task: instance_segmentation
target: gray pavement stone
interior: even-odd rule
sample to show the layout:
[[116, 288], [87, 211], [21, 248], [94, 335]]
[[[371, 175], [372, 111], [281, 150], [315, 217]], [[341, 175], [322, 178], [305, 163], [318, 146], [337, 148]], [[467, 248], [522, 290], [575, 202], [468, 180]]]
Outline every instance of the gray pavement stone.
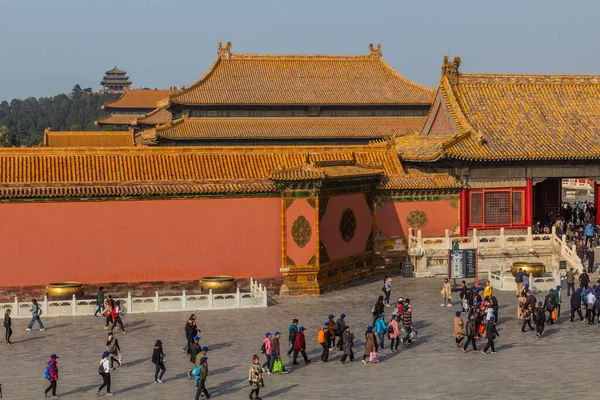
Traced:
[[[248, 368], [253, 354], [260, 354], [260, 345], [265, 332], [282, 331], [282, 349], [286, 348], [287, 328], [294, 317], [306, 328], [308, 354], [314, 363], [294, 367], [284, 353], [284, 360], [291, 373], [285, 375], [265, 376], [265, 386], [260, 397], [281, 399], [358, 398], [366, 397], [431, 399], [436, 398], [512, 398], [526, 394], [527, 398], [561, 399], [567, 396], [593, 394], [597, 373], [599, 327], [577, 322], [572, 324], [568, 321], [566, 305], [559, 324], [545, 329], [545, 338], [537, 339], [534, 333], [521, 333], [515, 317], [515, 295], [511, 292], [496, 292], [501, 305], [497, 354], [485, 356], [481, 354], [456, 350], [452, 334], [452, 318], [457, 307], [440, 307], [439, 288], [441, 279], [408, 279], [397, 277], [394, 284], [391, 298], [410, 297], [413, 308], [413, 320], [419, 332], [419, 339], [412, 345], [405, 345], [399, 354], [382, 351], [380, 364], [366, 366], [359, 362], [362, 354], [365, 328], [371, 321], [370, 310], [380, 292], [381, 281], [364, 281], [347, 288], [318, 297], [276, 298], [268, 309], [260, 309], [198, 312], [198, 323], [202, 331], [200, 344], [210, 346], [208, 388], [215, 398], [232, 399], [246, 398], [250, 388], [247, 381]], [[102, 319], [90, 317], [44, 318], [46, 331], [25, 332], [26, 320], [13, 320], [13, 346], [0, 346], [0, 381], [6, 399], [41, 399], [47, 383], [42, 377], [49, 355], [54, 352], [59, 355], [60, 378], [57, 393], [66, 399], [96, 399], [95, 391], [102, 381], [96, 371], [106, 338]], [[112, 374], [112, 385], [116, 398], [133, 399], [193, 399], [195, 384], [185, 376], [191, 365], [181, 349], [185, 341], [183, 330], [188, 313], [177, 312], [129, 315], [123, 318], [128, 334], [117, 333], [123, 352], [124, 366]], [[355, 362], [344, 365], [338, 363], [341, 353], [333, 350], [328, 364], [319, 362], [320, 346], [316, 340], [317, 331], [330, 313], [337, 315], [343, 312], [356, 335]], [[167, 356], [165, 385], [153, 384], [154, 365], [150, 362], [154, 341], [161, 339]]]

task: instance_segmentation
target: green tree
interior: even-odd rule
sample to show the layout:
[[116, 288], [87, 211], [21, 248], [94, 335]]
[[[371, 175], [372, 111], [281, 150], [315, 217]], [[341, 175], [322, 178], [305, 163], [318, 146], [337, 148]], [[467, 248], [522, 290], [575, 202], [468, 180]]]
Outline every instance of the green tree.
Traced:
[[10, 147], [12, 146], [11, 135], [7, 126], [0, 126], [0, 147]]

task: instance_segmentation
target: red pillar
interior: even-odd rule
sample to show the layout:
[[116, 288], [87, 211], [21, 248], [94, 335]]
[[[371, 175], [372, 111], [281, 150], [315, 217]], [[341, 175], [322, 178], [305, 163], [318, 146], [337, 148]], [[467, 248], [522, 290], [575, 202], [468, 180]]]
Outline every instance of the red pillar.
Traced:
[[468, 212], [468, 189], [462, 189], [460, 193], [460, 236], [467, 236], [468, 218], [469, 213]]
[[533, 187], [532, 178], [527, 178], [526, 180], [525, 197], [524, 202], [525, 200], [524, 208], [525, 206], [525, 226], [533, 226]]

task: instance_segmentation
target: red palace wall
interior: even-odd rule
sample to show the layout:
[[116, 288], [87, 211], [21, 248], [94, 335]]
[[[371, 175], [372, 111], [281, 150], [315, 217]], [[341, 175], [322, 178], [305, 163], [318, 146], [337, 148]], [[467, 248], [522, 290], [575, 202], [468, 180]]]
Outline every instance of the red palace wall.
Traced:
[[[321, 239], [327, 250], [331, 262], [332, 261], [360, 254], [365, 252], [368, 238], [373, 226], [373, 218], [365, 197], [363, 193], [333, 196], [329, 197], [327, 206], [320, 225], [320, 229]], [[345, 242], [340, 232], [340, 224], [342, 215], [346, 209], [350, 209], [354, 214], [356, 221], [356, 226], [354, 235], [349, 242]]]
[[[315, 209], [310, 205], [306, 199], [296, 199], [286, 211], [286, 233], [287, 255], [297, 265], [303, 265], [307, 264], [317, 251], [316, 242]], [[301, 248], [294, 240], [292, 236], [292, 231], [294, 223], [298, 218], [299, 216], [303, 216], [309, 222], [311, 234], [308, 242]]]
[[456, 207], [451, 200], [438, 200], [436, 201], [417, 201], [395, 202], [386, 202], [383, 206], [376, 214], [376, 219], [377, 229], [387, 236], [399, 236], [405, 238], [408, 236], [408, 228], [407, 217], [411, 211], [423, 211], [427, 217], [427, 224], [421, 230], [423, 236], [444, 236], [445, 229], [454, 230], [459, 222], [459, 215]]
[[83, 283], [191, 280], [210, 275], [231, 275], [237, 278], [250, 277], [280, 277], [281, 252], [280, 197], [268, 198], [151, 200], [141, 201], [71, 202], [45, 203], [8, 203], [0, 204], [1, 281], [3, 286], [39, 285], [62, 280], [75, 280]]

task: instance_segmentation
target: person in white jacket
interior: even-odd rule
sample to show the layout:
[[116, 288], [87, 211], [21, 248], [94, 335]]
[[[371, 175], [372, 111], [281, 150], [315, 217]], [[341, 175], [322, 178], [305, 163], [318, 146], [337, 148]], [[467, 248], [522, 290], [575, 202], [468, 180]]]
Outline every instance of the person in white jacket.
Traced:
[[100, 362], [99, 368], [98, 370], [103, 379], [103, 384], [97, 389], [97, 395], [100, 396], [100, 392], [105, 386], [107, 391], [106, 396], [113, 396], [113, 394], [110, 390], [111, 380], [110, 375], [111, 369], [112, 371], [110, 360], [110, 353], [107, 351], [105, 351]]
[[594, 317], [595, 309], [596, 298], [593, 291], [591, 290], [590, 290], [587, 296], [587, 320], [589, 325], [593, 325], [594, 321]]

